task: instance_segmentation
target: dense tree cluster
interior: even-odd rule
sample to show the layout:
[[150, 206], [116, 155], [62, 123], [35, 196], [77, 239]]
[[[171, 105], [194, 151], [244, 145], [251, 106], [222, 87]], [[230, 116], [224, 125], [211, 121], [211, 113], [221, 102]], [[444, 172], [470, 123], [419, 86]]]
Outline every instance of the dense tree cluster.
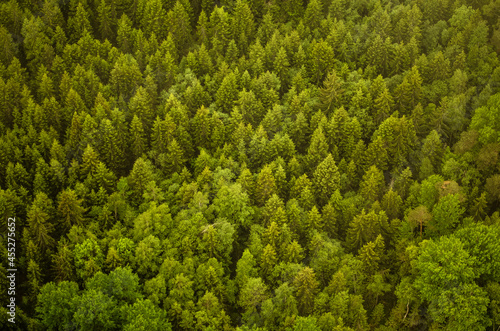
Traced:
[[[498, 330], [500, 318], [500, 2], [492, 0], [354, 0], [219, 0], [7, 0], [0, 2], [0, 211], [2, 232], [6, 232], [7, 218], [16, 216], [18, 291], [17, 330], [338, 330]], [[7, 303], [7, 249], [1, 245], [0, 302]], [[0, 329], [13, 326], [2, 318]]]

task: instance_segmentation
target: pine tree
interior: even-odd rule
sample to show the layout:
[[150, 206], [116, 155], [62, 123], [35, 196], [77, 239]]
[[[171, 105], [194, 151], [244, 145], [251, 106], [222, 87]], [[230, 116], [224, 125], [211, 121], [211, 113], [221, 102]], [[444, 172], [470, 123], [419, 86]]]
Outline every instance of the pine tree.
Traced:
[[383, 196], [381, 204], [382, 209], [385, 211], [389, 219], [390, 220], [398, 218], [400, 218], [402, 210], [402, 206], [403, 202], [400, 195], [396, 192], [391, 189], [393, 188], [390, 188], [388, 192]]
[[383, 140], [389, 156], [389, 166], [400, 165], [405, 161], [416, 142], [416, 134], [412, 122], [408, 120], [404, 115], [402, 118], [397, 118], [393, 115], [384, 121], [375, 132], [372, 139], [376, 139], [379, 135]]
[[[324, 206], [322, 210], [322, 215], [324, 226], [325, 231], [329, 234], [330, 237], [334, 239], [338, 238], [339, 218], [340, 220], [339, 214], [331, 202], [330, 202]], [[337, 189], [336, 193], [340, 194], [338, 190]]]
[[314, 270], [309, 267], [305, 267], [298, 273], [293, 282], [293, 283], [297, 290], [297, 297], [299, 312], [303, 315], [308, 315], [312, 310], [314, 297], [316, 293], [319, 283], [317, 282]]
[[374, 166], [383, 171], [388, 170], [388, 155], [386, 147], [384, 145], [384, 140], [380, 137], [376, 137], [368, 146], [365, 152], [364, 159], [364, 167], [367, 171], [369, 167]]
[[250, 164], [253, 169], [258, 169], [268, 158], [267, 152], [269, 143], [267, 134], [262, 125], [260, 125], [257, 129], [250, 142], [247, 151], [250, 160]]
[[0, 62], [4, 64], [4, 65], [8, 65], [11, 62], [12, 58], [16, 56], [18, 51], [16, 45], [13, 40], [12, 36], [7, 29], [2, 26], [0, 29], [0, 43], [2, 46], [2, 50], [0, 53]]
[[88, 144], [84, 151], [82, 157], [82, 163], [80, 167], [80, 172], [82, 177], [86, 177], [86, 176], [95, 174], [97, 170], [98, 163], [100, 162], [99, 157], [96, 151], [89, 145]]
[[331, 195], [339, 188], [340, 180], [340, 175], [338, 169], [334, 160], [331, 154], [328, 155], [317, 167], [314, 173], [313, 182], [315, 193], [316, 198], [320, 206], [322, 206], [326, 204], [330, 198]]
[[276, 251], [274, 247], [270, 244], [268, 244], [264, 249], [262, 254], [261, 261], [261, 269], [263, 274], [268, 280], [270, 276], [271, 276], [272, 272], [276, 265], [277, 260], [278, 260]]
[[321, 1], [315, 0], [309, 2], [305, 11], [304, 16], [304, 25], [308, 27], [313, 31], [314, 29], [318, 29], [320, 27], [320, 23], [322, 19], [322, 12], [323, 10]]
[[34, 201], [27, 213], [27, 221], [29, 228], [29, 234], [33, 239], [36, 245], [44, 251], [52, 247], [54, 240], [51, 234], [54, 230], [54, 226], [52, 222], [52, 202], [48, 196], [44, 193], [41, 192], [37, 193]]
[[101, 40], [105, 40], [114, 41], [115, 39], [115, 29], [117, 22], [116, 12], [113, 4], [106, 3], [106, 0], [101, 0], [97, 9], [98, 17], [99, 29]]
[[141, 4], [142, 6], [140, 15], [141, 17], [141, 26], [147, 37], [151, 36], [153, 34], [160, 37], [162, 39], [166, 37], [165, 29], [162, 29], [166, 22], [166, 11], [161, 1], [154, 0], [152, 1], [145, 1]]
[[121, 55], [117, 60], [114, 67], [111, 72], [110, 82], [116, 95], [121, 95], [127, 101], [135, 92], [138, 86], [142, 80], [142, 75], [137, 62], [131, 55]]
[[240, 292], [238, 303], [245, 311], [242, 316], [244, 321], [249, 324], [253, 324], [259, 319], [258, 312], [258, 308], [268, 297], [268, 289], [266, 285], [261, 278], [249, 278], [247, 282]]
[[27, 267], [27, 271], [29, 300], [32, 304], [36, 304], [34, 298], [36, 298], [39, 293], [40, 289], [42, 286], [42, 275], [39, 264], [33, 260], [29, 260]]
[[394, 104], [392, 97], [388, 89], [386, 87], [379, 95], [375, 100], [374, 105], [374, 111], [375, 123], [378, 125], [386, 119], [392, 113], [391, 110]]
[[297, 114], [297, 115], [291, 129], [291, 136], [295, 145], [297, 148], [298, 152], [304, 152], [306, 145], [306, 138], [308, 131], [308, 126], [307, 119], [302, 111]]
[[385, 246], [384, 241], [381, 235], [378, 235], [376, 239], [364, 245], [358, 252], [360, 260], [363, 262], [363, 266], [367, 274], [372, 274], [376, 273], [379, 269], [379, 264], [383, 257]]
[[209, 30], [207, 12], [210, 13], [212, 9], [211, 7], [209, 11], [204, 10], [206, 9], [204, 8], [203, 7], [199, 15], [196, 28], [197, 29], [196, 34], [199, 41], [201, 45], [200, 49], [202, 47], [206, 48], [206, 45], [209, 45], [210, 40], [209, 39]]
[[400, 44], [394, 44], [393, 48], [394, 50], [394, 56], [393, 61], [391, 65], [392, 67], [391, 74], [398, 74], [406, 70], [410, 67], [410, 56], [409, 56], [407, 47], [405, 46], [403, 42], [398, 43]]
[[294, 240], [286, 246], [286, 251], [285, 249], [284, 257], [285, 261], [286, 261], [290, 263], [300, 263], [303, 258], [303, 249], [300, 245], [296, 240]]
[[328, 153], [328, 145], [322, 128], [320, 125], [314, 132], [311, 138], [311, 142], [308, 149], [307, 158], [308, 163], [309, 167], [314, 168], [323, 160], [327, 157]]
[[394, 51], [392, 45], [390, 37], [388, 37], [384, 40], [380, 35], [377, 35], [371, 44], [367, 52], [368, 57], [371, 65], [375, 66], [380, 73], [384, 76], [389, 76], [390, 69], [390, 65], [392, 61]]
[[170, 173], [179, 172], [182, 168], [186, 160], [184, 156], [184, 152], [182, 148], [180, 147], [175, 138], [173, 138], [168, 147], [167, 157], [168, 161], [168, 168]]
[[212, 130], [212, 125], [209, 114], [209, 110], [203, 106], [197, 110], [196, 114], [192, 120], [192, 126], [195, 145], [204, 148], [208, 148], [210, 145], [210, 138]]
[[307, 215], [307, 220], [308, 228], [320, 231], [322, 230], [324, 225], [322, 217], [318, 210], [316, 206], [312, 206], [312, 207], [308, 214]]
[[277, 105], [276, 104], [273, 108], [269, 109], [269, 110], [264, 118], [261, 123], [264, 129], [270, 137], [272, 137], [281, 130], [282, 123], [283, 117], [283, 108]]
[[177, 1], [173, 9], [168, 12], [166, 21], [168, 22], [169, 32], [172, 33], [173, 40], [178, 50], [180, 50], [180, 53], [184, 53], [190, 43], [192, 35], [191, 34], [191, 27], [189, 15], [186, 9], [180, 1]]
[[68, 244], [65, 240], [60, 240], [58, 243], [57, 252], [52, 255], [52, 262], [53, 268], [57, 281], [70, 281], [74, 279], [73, 255], [71, 250]]
[[83, 5], [79, 1], [75, 14], [68, 19], [68, 27], [71, 33], [70, 34], [71, 38], [69, 39], [73, 42], [77, 41], [84, 36], [85, 33], [89, 33], [92, 34], [92, 27], [89, 20], [89, 15]]
[[241, 258], [238, 260], [236, 268], [236, 275], [235, 280], [239, 288], [243, 288], [249, 279], [257, 276], [256, 262], [254, 257], [247, 248], [243, 253]]
[[211, 13], [209, 21], [210, 40], [215, 54], [222, 55], [224, 52], [229, 42], [232, 38], [231, 34], [230, 19], [229, 14], [222, 8], [216, 6]]
[[247, 52], [250, 41], [253, 39], [254, 25], [254, 16], [247, 1], [245, 0], [238, 0], [235, 7], [234, 12], [232, 19], [232, 35], [235, 39], [239, 49], [244, 55]]
[[147, 92], [146, 89], [141, 86], [137, 90], [134, 95], [130, 100], [129, 106], [130, 110], [133, 115], [138, 117], [141, 121], [144, 129], [146, 130], [147, 135], [150, 131], [154, 120], [154, 116], [153, 101], [150, 96]]
[[374, 201], [379, 200], [382, 194], [385, 184], [383, 173], [375, 166], [371, 166], [366, 172], [363, 177], [363, 179], [360, 185], [360, 194], [368, 201]]
[[310, 48], [311, 50], [309, 65], [309, 71], [313, 81], [317, 84], [324, 79], [326, 73], [330, 72], [333, 67], [334, 52], [332, 47], [322, 40], [318, 42], [314, 40], [311, 44]]
[[288, 195], [288, 188], [287, 175], [282, 165], [280, 163], [277, 168], [274, 175], [276, 183], [278, 195], [283, 199], [287, 199]]
[[265, 165], [260, 172], [257, 178], [256, 186], [255, 191], [255, 197], [257, 205], [263, 206], [268, 199], [274, 194], [275, 194], [277, 189], [275, 179], [272, 173], [271, 169], [269, 165]]
[[174, 138], [173, 134], [177, 127], [171, 116], [167, 114], [162, 121], [158, 115], [154, 123], [151, 135], [151, 139], [152, 151], [157, 157], [162, 154], [166, 154], [169, 145]]
[[84, 214], [86, 210], [82, 206], [83, 200], [78, 198], [74, 190], [65, 190], [61, 192], [58, 198], [58, 209], [59, 217], [61, 218], [60, 222], [61, 222], [65, 230], [69, 230], [73, 225], [82, 226], [84, 222]]
[[276, 73], [281, 82], [281, 92], [283, 93], [285, 90], [287, 84], [288, 68], [290, 64], [289, 63], [286, 51], [283, 47], [281, 47], [276, 55], [274, 59], [273, 66]]
[[154, 180], [154, 176], [151, 164], [143, 159], [139, 157], [135, 162], [129, 176], [127, 181], [130, 186], [134, 200], [131, 201], [137, 202], [142, 201], [144, 191], [149, 183]]
[[483, 219], [486, 216], [485, 209], [487, 205], [486, 193], [482, 192], [480, 196], [474, 200], [474, 203], [471, 208], [471, 212], [470, 212], [475, 221], [479, 221]]
[[279, 244], [280, 236], [281, 232], [280, 227], [277, 222], [271, 221], [268, 226], [263, 235], [264, 243], [267, 243], [276, 249], [276, 247], [280, 248]]
[[240, 113], [245, 121], [256, 127], [260, 123], [264, 116], [264, 109], [261, 101], [257, 99], [253, 91], [247, 91], [244, 88], [238, 95], [238, 99], [236, 102], [237, 108]]
[[241, 185], [242, 189], [246, 192], [251, 199], [254, 195], [255, 185], [255, 183], [252, 172], [247, 168], [244, 168], [241, 172], [237, 180], [237, 183]]
[[450, 63], [449, 59], [445, 58], [444, 54], [440, 51], [438, 51], [434, 56], [432, 62], [431, 60], [431, 65], [432, 79], [435, 80], [443, 80], [449, 78], [450, 68]]
[[110, 120], [106, 119], [100, 123], [100, 127], [99, 129], [101, 136], [99, 147], [99, 153], [102, 157], [103, 160], [113, 172], [120, 173], [123, 168], [125, 157], [123, 153], [124, 145], [120, 143], [120, 137], [116, 129], [112, 124]]
[[396, 101], [396, 105], [398, 106], [402, 113], [406, 113], [410, 110], [414, 109], [417, 104], [421, 102], [422, 94], [422, 79], [419, 72], [418, 68], [414, 65], [411, 70], [407, 74], [404, 78], [402, 83], [398, 85], [395, 91]]
[[135, 114], [130, 124], [129, 134], [130, 138], [130, 145], [132, 149], [132, 154], [134, 162], [138, 158], [142, 156], [146, 152], [147, 144], [147, 140], [146, 140], [142, 122], [140, 120]]
[[332, 69], [332, 71], [328, 73], [327, 77], [323, 83], [323, 87], [320, 91], [320, 97], [322, 102], [323, 108], [328, 115], [331, 112], [339, 105], [340, 105], [343, 98], [344, 89], [342, 88], [343, 82], [337, 75], [336, 71]]
[[368, 242], [375, 240], [378, 235], [387, 230], [388, 224], [385, 212], [380, 212], [377, 214], [372, 210], [367, 214], [363, 208], [361, 213], [354, 218], [349, 225], [346, 242], [350, 248], [357, 250]]
[[217, 92], [216, 97], [216, 103], [224, 112], [229, 113], [232, 109], [236, 100], [238, 95], [237, 86], [237, 82], [235, 74], [232, 72], [225, 76]]

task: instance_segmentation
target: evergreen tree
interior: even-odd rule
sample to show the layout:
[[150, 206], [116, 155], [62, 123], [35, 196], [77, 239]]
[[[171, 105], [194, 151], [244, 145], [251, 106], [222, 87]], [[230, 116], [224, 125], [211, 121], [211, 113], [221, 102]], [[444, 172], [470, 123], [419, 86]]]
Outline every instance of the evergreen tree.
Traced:
[[114, 6], [111, 4], [106, 3], [106, 0], [101, 0], [97, 9], [100, 35], [102, 40], [106, 40], [113, 41], [115, 40], [115, 26], [117, 25], [117, 21], [116, 12]]
[[68, 20], [68, 27], [70, 31], [70, 40], [74, 42], [78, 41], [79, 39], [83, 37], [86, 32], [92, 34], [92, 28], [91, 24], [89, 20], [90, 15], [89, 14], [81, 3], [78, 4], [76, 11]]
[[258, 205], [263, 206], [266, 201], [274, 194], [275, 194], [277, 189], [275, 179], [272, 173], [270, 166], [268, 164], [262, 168], [257, 178], [256, 186], [255, 191], [255, 198]]
[[332, 71], [328, 73], [327, 77], [323, 83], [324, 87], [320, 90], [321, 92], [321, 99], [326, 113], [328, 113], [341, 103], [343, 95], [344, 90], [342, 87], [343, 83], [341, 79], [337, 75], [336, 71], [332, 69]]
[[237, 82], [236, 77], [234, 73], [230, 73], [229, 75], [225, 76], [219, 89], [218, 89], [216, 97], [218, 106], [225, 112], [229, 113], [231, 111], [238, 94], [237, 93]]
[[82, 226], [84, 222], [84, 217], [85, 209], [81, 205], [83, 200], [77, 198], [75, 191], [71, 190], [62, 191], [58, 198], [58, 211], [61, 218], [61, 222], [66, 230], [69, 230], [73, 225]]
[[320, 205], [323, 205], [327, 203], [333, 193], [338, 189], [340, 181], [340, 174], [331, 154], [327, 154], [329, 155], [319, 164], [314, 173], [313, 182], [315, 190], [315, 195]]
[[184, 5], [179, 1], [177, 1], [174, 6], [173, 9], [168, 12], [166, 20], [168, 23], [169, 28], [169, 32], [172, 33], [173, 40], [178, 50], [182, 53], [187, 49], [191, 39], [191, 27], [189, 15]]
[[380, 199], [383, 190], [385, 185], [384, 180], [383, 173], [375, 166], [371, 166], [364, 175], [362, 181], [360, 185], [360, 189], [359, 193], [368, 201], [375, 201]]
[[53, 218], [53, 210], [52, 202], [48, 196], [44, 193], [40, 192], [37, 193], [33, 202], [27, 213], [27, 223], [29, 227], [29, 234], [33, 239], [35, 244], [43, 250], [51, 248], [54, 243], [54, 239], [51, 234], [54, 230]]
[[308, 163], [310, 167], [315, 168], [321, 160], [324, 160], [328, 155], [328, 144], [325, 137], [322, 127], [318, 127], [314, 132], [311, 138], [311, 142], [309, 146], [307, 155]]
[[315, 274], [314, 270], [308, 267], [305, 267], [298, 273], [294, 280], [293, 284], [297, 290], [297, 295], [296, 293], [298, 303], [299, 313], [303, 315], [307, 315], [312, 311], [313, 303], [313, 299], [316, 293], [319, 284], [315, 278]]
[[130, 133], [130, 141], [134, 160], [140, 157], [145, 153], [147, 145], [147, 140], [146, 140], [142, 122], [140, 120], [135, 114], [130, 124], [129, 135]]

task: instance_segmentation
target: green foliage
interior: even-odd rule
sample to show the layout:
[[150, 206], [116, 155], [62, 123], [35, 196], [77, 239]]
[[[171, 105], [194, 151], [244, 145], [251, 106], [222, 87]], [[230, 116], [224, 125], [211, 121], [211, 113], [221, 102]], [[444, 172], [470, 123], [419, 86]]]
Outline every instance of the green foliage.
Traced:
[[165, 311], [160, 309], [149, 300], [139, 300], [123, 309], [123, 313], [127, 322], [123, 326], [123, 330], [152, 330], [157, 331], [164, 330], [168, 331], [171, 330], [171, 324], [168, 322]]
[[327, 154], [329, 155], [319, 164], [314, 173], [314, 182], [315, 194], [320, 205], [324, 205], [328, 201], [330, 197], [338, 188], [340, 180], [340, 174], [331, 154]]
[[82, 330], [92, 330], [96, 328], [107, 330], [114, 328], [116, 326], [115, 317], [117, 313], [115, 300], [99, 291], [91, 289], [75, 299], [75, 306], [76, 310], [74, 314], [74, 322], [77, 327]]
[[42, 287], [38, 296], [38, 304], [36, 308], [36, 311], [43, 325], [49, 330], [64, 330], [73, 327], [74, 324], [73, 317], [76, 307], [75, 299], [78, 294], [78, 287], [77, 283], [64, 281], [56, 285], [51, 282]]
[[489, 319], [485, 316], [489, 300], [485, 291], [473, 281], [480, 276], [479, 270], [475, 270], [476, 257], [469, 254], [460, 240], [454, 237], [443, 236], [437, 242], [429, 241], [423, 241], [420, 253], [415, 265], [418, 271], [418, 275], [415, 282], [415, 286], [419, 291], [424, 299], [430, 302], [430, 315], [437, 323], [444, 324], [448, 327], [463, 329], [474, 327], [478, 329], [486, 326], [490, 323]]
[[447, 233], [450, 233], [454, 226], [461, 221], [461, 216], [465, 210], [461, 208], [458, 194], [448, 194], [440, 199], [438, 203], [434, 207], [432, 211], [433, 216], [431, 222], [429, 222], [429, 227], [432, 233], [436, 233], [439, 235], [443, 235]]
[[85, 280], [89, 278], [101, 270], [102, 266], [104, 262], [104, 256], [98, 243], [93, 239], [87, 239], [80, 244], [77, 244], [74, 249], [74, 255], [76, 271], [79, 278]]
[[[500, 195], [500, 91], [498, 1], [396, 1], [132, 0], [54, 1], [11, 0], [0, 3], [0, 229], [12, 233], [11, 219], [15, 217], [16, 248], [15, 265], [21, 275], [16, 286], [17, 329], [104, 330], [330, 330], [497, 329], [500, 324], [498, 238]], [[7, 262], [13, 252], [2, 248], [0, 254]], [[7, 286], [7, 268], [1, 268], [2, 284]]]
[[500, 138], [497, 133], [500, 128], [496, 127], [497, 123], [499, 123], [499, 118], [500, 114], [498, 112], [500, 100], [500, 94], [496, 94], [489, 98], [487, 105], [479, 108], [475, 111], [474, 115], [471, 121], [470, 128], [479, 132], [479, 141], [484, 144], [494, 142], [498, 142]]

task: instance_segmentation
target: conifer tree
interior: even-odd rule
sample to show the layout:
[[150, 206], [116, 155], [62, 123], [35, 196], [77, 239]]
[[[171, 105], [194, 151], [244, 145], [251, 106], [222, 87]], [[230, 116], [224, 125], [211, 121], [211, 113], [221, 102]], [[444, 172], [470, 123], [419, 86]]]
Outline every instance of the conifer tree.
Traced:
[[379, 268], [379, 264], [383, 257], [385, 246], [384, 241], [381, 235], [378, 235], [376, 239], [364, 245], [359, 251], [359, 257], [362, 262], [367, 274], [374, 274]]
[[169, 25], [169, 32], [172, 33], [173, 40], [176, 46], [181, 53], [184, 53], [188, 46], [192, 37], [191, 32], [191, 27], [189, 15], [186, 9], [183, 4], [179, 1], [177, 1], [174, 6], [173, 9], [168, 12], [166, 20]]
[[144, 131], [142, 122], [140, 120], [135, 114], [130, 124], [129, 132], [130, 142], [131, 146], [134, 160], [142, 156], [146, 152], [147, 142]]
[[340, 174], [331, 154], [327, 154], [329, 155], [319, 164], [314, 173], [313, 179], [313, 183], [315, 191], [315, 195], [318, 202], [321, 206], [325, 205], [328, 201], [333, 193], [339, 188], [340, 178]]
[[319, 28], [321, 20], [322, 20], [322, 12], [323, 10], [321, 1], [314, 0], [310, 2], [309, 2], [305, 11], [304, 16], [304, 22], [305, 26], [307, 26], [312, 30]]
[[27, 221], [29, 228], [29, 234], [33, 239], [35, 244], [43, 250], [51, 248], [54, 243], [52, 235], [54, 228], [52, 221], [53, 214], [52, 207], [53, 209], [52, 202], [48, 196], [42, 192], [37, 193], [34, 201], [27, 213]]
[[308, 163], [310, 167], [314, 168], [323, 160], [327, 157], [328, 153], [328, 144], [325, 137], [322, 127], [318, 127], [314, 132], [311, 138], [311, 142], [308, 149], [307, 158]]
[[320, 231], [322, 230], [324, 225], [322, 217], [318, 210], [316, 206], [312, 206], [312, 207], [308, 214], [307, 215], [307, 220], [308, 228]]
[[69, 281], [74, 280], [74, 276], [73, 255], [71, 249], [66, 241], [62, 240], [58, 242], [57, 252], [52, 255], [52, 259], [53, 269], [55, 273], [56, 280], [61, 281]]
[[363, 179], [360, 185], [360, 194], [368, 201], [375, 201], [380, 199], [383, 190], [385, 185], [383, 174], [376, 166], [371, 166], [366, 172], [363, 177]]
[[61, 217], [61, 222], [66, 230], [69, 230], [73, 225], [82, 226], [84, 222], [84, 218], [85, 208], [81, 207], [83, 200], [77, 198], [75, 191], [71, 190], [62, 191], [58, 198], [58, 209], [59, 217]]
[[392, 113], [391, 110], [394, 104], [393, 99], [390, 93], [386, 87], [379, 95], [375, 100], [374, 105], [374, 110], [375, 124], [379, 124], [385, 120]]
[[136, 60], [130, 55], [121, 55], [117, 60], [114, 67], [111, 72], [110, 82], [114, 91], [118, 96], [121, 95], [127, 101], [135, 92], [138, 86], [142, 80], [142, 75]]
[[78, 4], [76, 11], [68, 20], [68, 27], [70, 31], [70, 40], [74, 42], [78, 41], [79, 39], [83, 37], [86, 32], [92, 34], [93, 30], [91, 24], [89, 20], [89, 14], [81, 3]]
[[232, 34], [237, 44], [239, 49], [242, 53], [246, 53], [248, 49], [251, 39], [253, 39], [254, 25], [254, 15], [251, 10], [248, 1], [244, 0], [238, 0], [236, 4], [232, 20]]
[[236, 77], [234, 73], [230, 73], [226, 76], [225, 76], [220, 87], [219, 88], [216, 97], [218, 106], [225, 112], [228, 113], [231, 111], [238, 94], [237, 89], [237, 82]]
[[309, 314], [312, 310], [313, 304], [313, 300], [317, 290], [318, 284], [315, 274], [314, 270], [308, 267], [305, 267], [298, 273], [293, 282], [294, 285], [297, 290], [297, 297], [299, 312], [300, 314], [305, 315]]
[[257, 178], [256, 186], [255, 191], [255, 198], [258, 205], [263, 206], [268, 199], [274, 194], [275, 194], [277, 189], [275, 179], [272, 173], [270, 166], [268, 164], [262, 168]]
[[343, 83], [341, 79], [337, 75], [336, 71], [332, 69], [332, 71], [328, 73], [327, 77], [323, 83], [324, 87], [320, 90], [321, 94], [321, 98], [324, 110], [327, 114], [337, 107], [341, 103], [344, 91], [342, 87]]
[[[317, 43], [315, 39], [310, 47], [311, 49], [309, 65], [309, 71], [313, 81], [317, 84], [325, 78], [325, 73], [330, 72], [333, 67], [334, 52], [331, 46], [326, 43], [325, 41], [321, 40]], [[319, 1], [315, 2], [319, 4]]]

